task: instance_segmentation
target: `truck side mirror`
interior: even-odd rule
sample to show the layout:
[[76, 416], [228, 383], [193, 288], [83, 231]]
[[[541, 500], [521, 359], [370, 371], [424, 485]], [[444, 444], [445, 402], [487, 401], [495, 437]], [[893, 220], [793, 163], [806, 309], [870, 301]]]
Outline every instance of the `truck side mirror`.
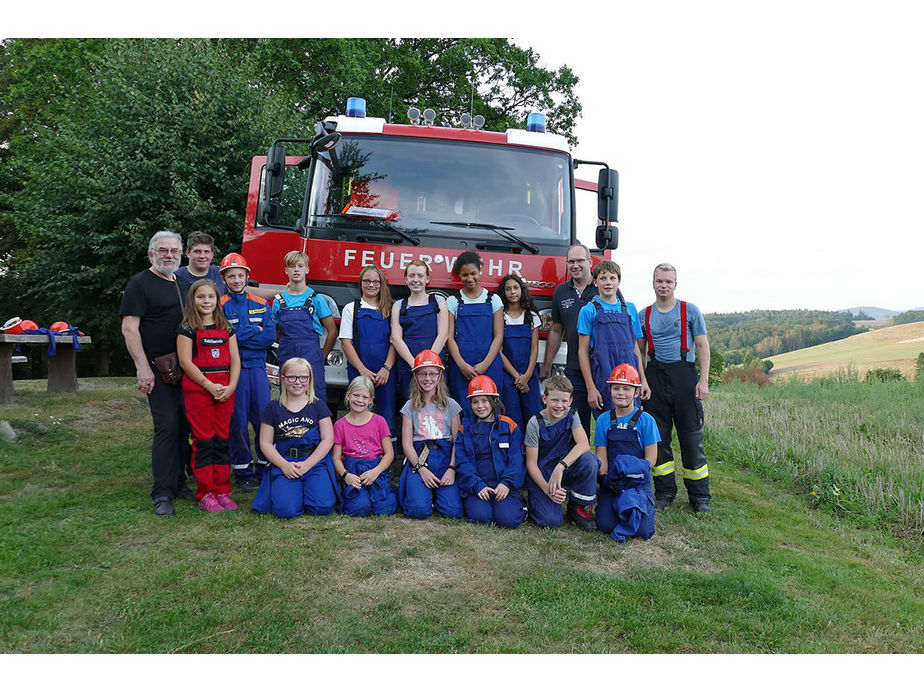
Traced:
[[609, 223], [618, 221], [618, 171], [606, 167], [600, 170], [598, 178], [598, 217], [605, 225]]
[[284, 145], [272, 145], [268, 151], [265, 172], [265, 190], [264, 199], [274, 198], [279, 196], [282, 192], [285, 173], [285, 163], [286, 151]]
[[278, 224], [280, 215], [280, 204], [274, 200], [267, 200], [259, 203], [258, 208], [257, 223], [261, 225], [274, 225]]
[[596, 229], [596, 244], [599, 249], [604, 250], [612, 250], [617, 248], [618, 244], [618, 227], [609, 225], [599, 225]]

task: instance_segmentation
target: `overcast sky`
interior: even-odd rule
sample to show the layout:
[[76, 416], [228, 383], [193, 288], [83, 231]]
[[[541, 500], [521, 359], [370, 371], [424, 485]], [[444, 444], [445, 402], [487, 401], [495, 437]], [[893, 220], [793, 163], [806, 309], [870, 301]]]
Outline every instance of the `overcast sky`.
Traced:
[[[514, 37], [517, 44], [534, 48], [547, 66], [569, 65], [578, 75], [583, 114], [577, 126], [579, 158], [603, 160], [621, 172], [619, 258], [626, 297], [643, 306], [651, 299], [650, 274], [655, 263], [668, 260], [679, 268], [678, 294], [711, 313], [762, 308], [842, 308], [867, 305], [903, 310], [924, 305], [918, 274], [924, 248], [924, 113], [921, 72], [924, 65], [924, 27], [912, 2], [717, 2], [609, 2], [594, 10], [589, 3], [543, 4], [354, 2], [349, 12], [313, 10], [304, 3], [283, 2], [265, 7], [264, 25], [253, 25], [254, 4], [235, 0], [216, 6], [166, 0], [155, 15], [126, 16], [124, 3], [89, 3], [118, 9], [118, 13], [91, 14], [83, 4], [37, 17], [30, 6], [15, 6], [4, 28], [5, 36], [120, 35], [279, 35], [301, 25], [278, 19], [304, 17], [305, 34], [370, 36], [381, 35], [490, 35]], [[582, 219], [581, 237], [592, 243], [595, 220]], [[115, 17], [119, 25], [98, 24], [97, 17]], [[595, 181], [594, 169], [578, 170]]]
[[[577, 158], [601, 159], [620, 171], [620, 246], [616, 255], [623, 268], [625, 296], [641, 305], [651, 299], [650, 271], [660, 260], [678, 266], [678, 293], [711, 313], [763, 308], [842, 308], [867, 305], [902, 310], [924, 305], [919, 274], [924, 248], [924, 109], [922, 105], [923, 25], [909, 3], [760, 3], [707, 3], [622, 5], [607, 14], [606, 36], [562, 38], [524, 34], [514, 41], [535, 48], [549, 65], [568, 64], [581, 78], [578, 90], [584, 112], [578, 126]], [[592, 220], [580, 232], [592, 243]]]

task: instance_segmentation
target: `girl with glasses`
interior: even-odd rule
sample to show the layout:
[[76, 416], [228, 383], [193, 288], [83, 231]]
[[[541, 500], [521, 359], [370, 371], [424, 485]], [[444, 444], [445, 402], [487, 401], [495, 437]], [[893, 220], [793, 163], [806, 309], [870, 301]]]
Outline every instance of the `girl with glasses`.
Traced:
[[331, 453], [334, 439], [331, 415], [325, 402], [315, 395], [313, 369], [306, 359], [296, 357], [286, 361], [281, 368], [281, 393], [278, 401], [271, 401], [263, 411], [259, 437], [260, 446], [269, 463], [264, 469], [259, 487], [251, 511], [271, 514], [279, 518], [291, 518], [302, 514], [325, 515], [333, 512], [338, 503], [338, 491]]
[[369, 265], [361, 270], [358, 279], [361, 297], [343, 307], [339, 335], [341, 347], [348, 362], [348, 376], [351, 382], [360, 375], [371, 380], [375, 388], [374, 397], [377, 412], [385, 419], [393, 438], [395, 434], [395, 379], [391, 372], [396, 360], [395, 350], [391, 343], [390, 320], [393, 302], [384, 274], [378, 267]]
[[444, 367], [440, 356], [433, 350], [422, 350], [414, 360], [413, 377], [410, 386], [410, 399], [401, 410], [402, 420], [402, 446], [406, 457], [399, 484], [398, 495], [404, 514], [417, 519], [429, 517], [435, 509], [441, 516], [458, 519], [463, 516], [463, 507], [455, 480], [454, 441], [460, 425], [461, 406], [450, 397], [443, 377]]

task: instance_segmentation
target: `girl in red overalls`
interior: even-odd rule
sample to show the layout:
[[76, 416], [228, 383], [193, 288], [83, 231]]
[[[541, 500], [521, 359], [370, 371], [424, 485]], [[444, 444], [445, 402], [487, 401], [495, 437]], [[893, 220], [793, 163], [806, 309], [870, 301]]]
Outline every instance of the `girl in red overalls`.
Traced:
[[193, 441], [193, 472], [197, 482], [196, 498], [201, 509], [211, 512], [234, 510], [238, 507], [230, 497], [229, 429], [234, 406], [234, 393], [240, 373], [240, 361], [236, 337], [220, 305], [217, 286], [211, 280], [203, 279], [192, 284], [187, 297], [183, 320], [177, 332], [177, 356], [185, 375], [182, 384], [186, 414], [191, 426]]

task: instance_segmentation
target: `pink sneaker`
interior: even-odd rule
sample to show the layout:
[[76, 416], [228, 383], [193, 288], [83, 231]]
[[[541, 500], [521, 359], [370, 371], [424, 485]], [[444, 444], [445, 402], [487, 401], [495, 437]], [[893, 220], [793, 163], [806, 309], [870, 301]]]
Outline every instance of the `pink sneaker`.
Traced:
[[233, 511], [238, 509], [238, 505], [232, 500], [229, 494], [218, 494], [216, 498], [219, 505], [225, 510]]
[[211, 493], [207, 493], [198, 503], [198, 507], [208, 512], [221, 512], [225, 509], [216, 499]]

